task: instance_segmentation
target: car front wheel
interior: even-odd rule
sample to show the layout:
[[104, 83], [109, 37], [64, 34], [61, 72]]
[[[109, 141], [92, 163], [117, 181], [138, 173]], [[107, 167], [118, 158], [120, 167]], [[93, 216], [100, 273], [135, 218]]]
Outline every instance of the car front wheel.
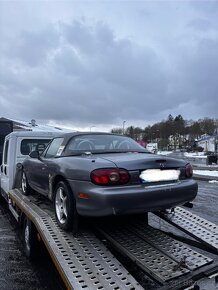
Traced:
[[22, 172], [21, 185], [22, 193], [25, 195], [29, 195], [31, 193], [31, 189], [28, 182], [25, 172], [24, 171]]
[[72, 230], [74, 234], [76, 234], [78, 230], [78, 214], [76, 208], [76, 203], [73, 194], [70, 189], [67, 183], [63, 181], [60, 181], [57, 185], [55, 190], [54, 201], [55, 216], [59, 226], [63, 229], [69, 231], [67, 230]]

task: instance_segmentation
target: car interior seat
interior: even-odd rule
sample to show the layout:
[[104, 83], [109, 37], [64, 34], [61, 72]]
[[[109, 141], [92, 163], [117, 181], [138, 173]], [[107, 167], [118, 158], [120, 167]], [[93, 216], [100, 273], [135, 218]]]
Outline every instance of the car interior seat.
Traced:
[[91, 150], [95, 149], [94, 146], [94, 144], [89, 141], [83, 140], [85, 141], [82, 141], [78, 144], [77, 149], [78, 150]]

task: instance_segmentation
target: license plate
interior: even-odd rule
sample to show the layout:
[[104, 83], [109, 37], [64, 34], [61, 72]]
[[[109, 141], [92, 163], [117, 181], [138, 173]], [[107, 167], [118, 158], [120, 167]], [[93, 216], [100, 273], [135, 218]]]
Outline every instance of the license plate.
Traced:
[[153, 169], [149, 169], [141, 172], [140, 176], [139, 176], [142, 183], [148, 182], [152, 182], [169, 181], [174, 181], [178, 180], [180, 174], [180, 170], [171, 170], [173, 169], [167, 170]]

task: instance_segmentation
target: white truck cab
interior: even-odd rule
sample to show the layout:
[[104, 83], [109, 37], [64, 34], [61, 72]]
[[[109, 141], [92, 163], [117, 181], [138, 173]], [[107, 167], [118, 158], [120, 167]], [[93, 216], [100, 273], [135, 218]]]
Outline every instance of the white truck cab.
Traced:
[[8, 197], [8, 192], [13, 188], [14, 180], [16, 172], [16, 163], [22, 163], [25, 158], [29, 158], [29, 153], [34, 150], [43, 151], [46, 146], [52, 138], [61, 134], [61, 132], [56, 132], [34, 131], [16, 131], [18, 132], [13, 132], [9, 134], [5, 137], [3, 152], [2, 163], [0, 173], [0, 180], [1, 194], [7, 201]]

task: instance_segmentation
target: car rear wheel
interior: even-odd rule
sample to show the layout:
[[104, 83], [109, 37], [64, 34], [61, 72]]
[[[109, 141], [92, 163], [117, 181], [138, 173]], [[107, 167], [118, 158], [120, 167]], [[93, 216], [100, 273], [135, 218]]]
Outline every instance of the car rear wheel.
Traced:
[[21, 185], [22, 193], [25, 195], [29, 195], [31, 192], [31, 187], [30, 187], [25, 173], [24, 171], [22, 172]]
[[67, 183], [63, 181], [60, 181], [57, 185], [55, 191], [54, 201], [54, 205], [55, 213], [58, 224], [62, 229], [67, 230], [72, 230], [75, 235], [78, 231], [78, 214], [76, 208], [76, 203], [73, 194], [70, 189]]

